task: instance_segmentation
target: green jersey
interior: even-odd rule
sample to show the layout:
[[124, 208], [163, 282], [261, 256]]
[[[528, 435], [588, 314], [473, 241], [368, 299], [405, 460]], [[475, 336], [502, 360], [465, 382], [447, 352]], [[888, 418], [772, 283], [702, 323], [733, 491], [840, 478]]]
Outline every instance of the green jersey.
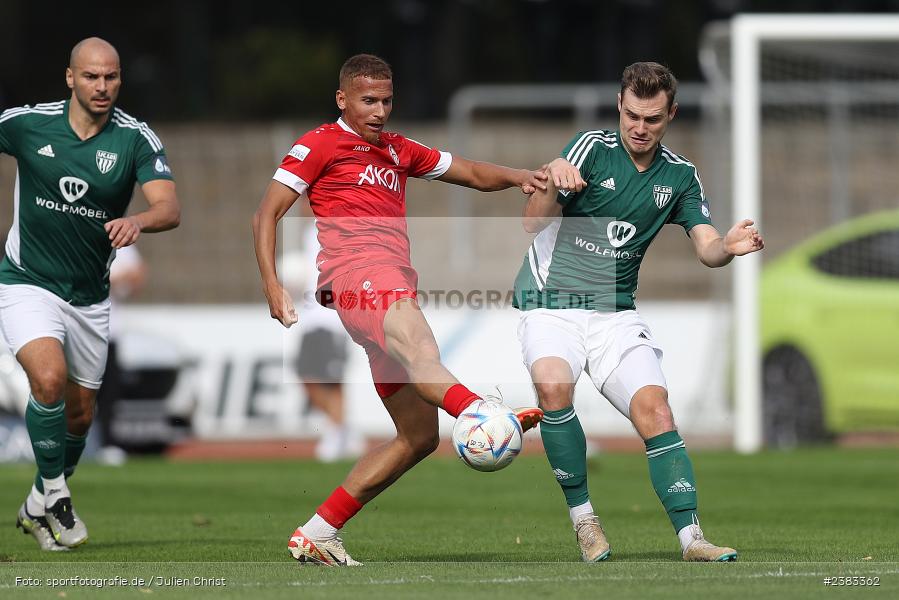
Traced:
[[681, 225], [687, 232], [698, 224], [711, 224], [709, 208], [696, 167], [661, 144], [650, 167], [645, 171], [639, 172], [620, 142], [618, 132], [597, 130], [579, 133], [566, 147], [561, 156], [578, 168], [587, 185], [580, 193], [559, 193], [558, 201], [562, 206], [562, 216], [538, 234], [528, 251], [515, 282], [514, 306], [524, 310], [536, 308], [578, 308], [607, 311], [634, 310], [639, 267], [650, 244], [666, 222]]
[[68, 121], [69, 100], [8, 109], [0, 115], [0, 151], [16, 157], [18, 169], [14, 192], [14, 220], [6, 241], [5, 256], [0, 266], [0, 284], [28, 284], [42, 287], [74, 305], [90, 305], [104, 300], [109, 294], [109, 266], [115, 254], [103, 224], [125, 214], [136, 182], [142, 184], [155, 179], [172, 179], [161, 141], [147, 125], [115, 107], [106, 125], [97, 135], [82, 141], [72, 129]]

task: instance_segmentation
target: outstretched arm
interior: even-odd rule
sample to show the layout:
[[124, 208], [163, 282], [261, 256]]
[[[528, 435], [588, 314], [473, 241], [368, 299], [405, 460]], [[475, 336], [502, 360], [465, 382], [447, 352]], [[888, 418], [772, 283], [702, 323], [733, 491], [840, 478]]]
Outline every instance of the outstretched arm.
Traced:
[[166, 179], [159, 179], [146, 182], [140, 187], [149, 205], [147, 210], [132, 215], [109, 221], [104, 226], [113, 248], [118, 249], [135, 243], [143, 231], [148, 233], [166, 231], [177, 227], [180, 223], [180, 204], [176, 194], [174, 181]]
[[292, 298], [279, 282], [275, 265], [275, 260], [277, 237], [277, 224], [293, 204], [299, 196], [294, 190], [277, 181], [271, 181], [253, 219], [253, 227], [255, 251], [263, 285], [263, 290], [269, 305], [271, 317], [276, 319], [288, 328], [298, 321]]
[[447, 171], [436, 179], [449, 183], [460, 185], [482, 191], [495, 191], [502, 190], [512, 187], [518, 187], [527, 195], [538, 189], [545, 189], [546, 175], [541, 171], [532, 171], [524, 169], [515, 169], [486, 162], [473, 161], [457, 156], [453, 156], [451, 165]]
[[713, 226], [704, 224], [694, 226], [689, 233], [695, 249], [697, 256], [702, 263], [710, 267], [718, 267], [726, 265], [736, 256], [740, 256], [764, 249], [764, 241], [756, 228], [752, 226], [754, 222], [748, 218], [735, 224], [723, 238]]

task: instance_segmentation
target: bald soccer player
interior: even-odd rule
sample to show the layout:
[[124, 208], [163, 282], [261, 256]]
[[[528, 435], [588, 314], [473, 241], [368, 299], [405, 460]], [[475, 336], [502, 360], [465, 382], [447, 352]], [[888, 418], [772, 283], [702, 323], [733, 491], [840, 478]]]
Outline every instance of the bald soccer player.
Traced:
[[[149, 127], [115, 106], [123, 79], [118, 53], [112, 45], [98, 37], [79, 41], [72, 51], [65, 78], [72, 95], [68, 100], [11, 108], [0, 114], [0, 151], [16, 158], [18, 170], [14, 193], [15, 215], [0, 268], [0, 332], [28, 376], [30, 391], [25, 418], [38, 469], [32, 489], [18, 512], [17, 525], [33, 537], [44, 551], [65, 551], [88, 540], [87, 528], [75, 513], [67, 481], [77, 466], [93, 418], [95, 398], [103, 378], [109, 339], [109, 268], [117, 249], [136, 243], [142, 232], [161, 232], [179, 226], [180, 207], [162, 143]], [[139, 183], [149, 205], [146, 210], [125, 217], [135, 183]]]

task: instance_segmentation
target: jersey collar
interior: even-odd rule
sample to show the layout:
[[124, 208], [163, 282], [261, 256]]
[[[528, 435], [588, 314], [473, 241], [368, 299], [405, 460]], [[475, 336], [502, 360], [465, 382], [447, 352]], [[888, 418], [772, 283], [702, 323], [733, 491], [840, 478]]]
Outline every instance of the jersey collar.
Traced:
[[109, 117], [101, 129], [94, 135], [86, 139], [82, 140], [74, 130], [69, 121], [69, 111], [71, 100], [71, 98], [64, 100], [63, 121], [65, 126], [72, 136], [80, 142], [88, 142], [96, 138], [104, 132], [105, 132], [112, 122], [116, 109], [114, 105], [110, 109]]
[[[341, 117], [337, 119], [337, 124], [345, 131], [361, 139], [365, 139], [355, 131], [346, 124], [342, 117]], [[386, 143], [382, 136], [377, 143], [371, 144], [374, 146], [379, 148], [383, 148]], [[384, 133], [382, 130], [382, 135]]]
[[639, 176], [650, 172], [659, 164], [661, 157], [661, 147], [662, 149], [661, 141], [657, 146], [653, 158], [653, 160], [647, 169], [641, 172], [634, 163], [627, 149], [625, 148], [621, 131], [616, 131], [619, 142], [618, 146], [625, 157], [627, 162]]
[[339, 119], [338, 117], [337, 123], [343, 130], [352, 134], [358, 137], [362, 137], [360, 135], [349, 127], [342, 118], [341, 116]]

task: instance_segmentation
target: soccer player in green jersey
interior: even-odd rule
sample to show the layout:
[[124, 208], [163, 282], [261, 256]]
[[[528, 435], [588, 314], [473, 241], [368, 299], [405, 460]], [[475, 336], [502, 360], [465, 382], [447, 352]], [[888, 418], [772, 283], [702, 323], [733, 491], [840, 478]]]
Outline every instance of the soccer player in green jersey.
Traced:
[[[729, 561], [738, 555], [732, 548], [715, 546], [704, 539], [698, 520], [696, 482], [686, 448], [676, 429], [660, 364], [662, 352], [635, 306], [638, 270], [647, 248], [666, 222], [684, 227], [701, 262], [710, 267], [726, 266], [734, 257], [761, 250], [765, 244], [750, 219], [736, 223], [723, 237], [711, 224], [709, 207], [695, 166], [660, 143], [676, 111], [676, 79], [665, 66], [644, 61], [624, 69], [618, 103], [620, 116], [618, 131], [597, 130], [577, 134], [548, 169], [548, 190], [535, 192], [529, 199], [524, 214], [525, 229], [538, 234], [515, 281], [515, 305], [522, 310], [519, 333], [524, 361], [530, 373], [545, 415], [540, 430], [548, 459], [565, 496], [584, 562], [604, 561], [612, 552], [588, 496], [585, 435], [572, 405], [575, 383], [585, 370], [596, 388], [630, 421], [645, 442], [651, 482], [671, 521], [681, 544], [684, 561]], [[562, 173], [555, 172], [566, 161], [577, 167], [580, 176]], [[556, 188], [576, 191], [557, 193]]]
[[[170, 230], [179, 224], [180, 208], [171, 174], [161, 142], [152, 129], [115, 107], [122, 79], [118, 54], [113, 46], [98, 38], [87, 38], [73, 48], [65, 77], [72, 94], [69, 100], [7, 109], [0, 116], [0, 151], [16, 158], [18, 170], [14, 193], [15, 213], [0, 269], [0, 331], [29, 378], [31, 394], [24, 414], [38, 469], [33, 488], [18, 513], [17, 526], [34, 536], [42, 550], [66, 550], [87, 541], [87, 529], [74, 511], [67, 483], [79, 460], [93, 416], [95, 397], [104, 375], [109, 329], [109, 267], [117, 249], [136, 243], [142, 233]], [[136, 181], [140, 184], [150, 208], [125, 216]]]

